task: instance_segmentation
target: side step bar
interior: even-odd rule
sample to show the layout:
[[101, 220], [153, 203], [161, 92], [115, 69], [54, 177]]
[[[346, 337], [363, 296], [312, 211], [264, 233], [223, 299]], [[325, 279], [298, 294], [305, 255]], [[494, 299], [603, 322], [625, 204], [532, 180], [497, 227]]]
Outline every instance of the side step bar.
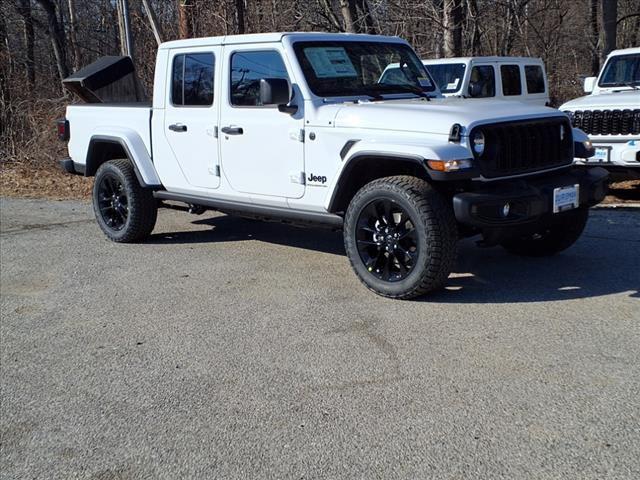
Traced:
[[228, 214], [242, 216], [270, 221], [279, 221], [285, 223], [319, 225], [337, 229], [341, 229], [343, 225], [343, 218], [339, 215], [328, 213], [312, 212], [276, 207], [258, 205], [204, 197], [169, 192], [162, 190], [154, 192], [154, 197], [161, 200], [176, 201], [201, 206]]

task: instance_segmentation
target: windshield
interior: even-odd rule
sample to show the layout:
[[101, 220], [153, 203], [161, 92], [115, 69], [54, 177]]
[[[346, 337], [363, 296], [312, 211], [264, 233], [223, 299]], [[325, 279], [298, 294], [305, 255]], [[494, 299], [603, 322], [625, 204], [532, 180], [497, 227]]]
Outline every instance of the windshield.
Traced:
[[431, 75], [442, 93], [452, 93], [456, 92], [461, 88], [466, 66], [464, 63], [446, 63], [442, 64], [430, 64], [425, 67]]
[[[428, 92], [435, 92], [435, 86], [428, 73], [414, 52], [409, 46], [399, 43], [336, 41], [311, 41], [295, 43], [294, 49], [309, 87], [315, 95], [322, 97], [349, 96], [369, 96], [375, 98], [388, 94], [411, 94], [423, 96]], [[384, 75], [388, 67], [397, 70], [397, 74]]]
[[600, 87], [640, 86], [640, 54], [630, 54], [611, 57], [607, 63], [601, 76], [599, 83]]

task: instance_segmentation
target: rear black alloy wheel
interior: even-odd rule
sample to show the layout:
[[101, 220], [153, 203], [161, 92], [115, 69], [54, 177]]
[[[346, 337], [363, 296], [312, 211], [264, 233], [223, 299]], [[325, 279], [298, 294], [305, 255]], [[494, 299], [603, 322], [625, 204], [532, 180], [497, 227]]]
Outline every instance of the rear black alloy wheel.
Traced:
[[423, 180], [412, 176], [395, 176], [377, 179], [367, 184], [359, 190], [349, 204], [345, 217], [344, 226], [345, 249], [355, 273], [367, 288], [382, 296], [399, 299], [410, 299], [441, 288], [445, 283], [455, 263], [457, 236], [457, 226], [450, 202]]
[[129, 213], [128, 206], [128, 198], [122, 182], [113, 173], [109, 172], [102, 176], [97, 187], [98, 191], [98, 199], [99, 213], [106, 225], [115, 231], [120, 231], [125, 227]]
[[151, 190], [140, 185], [132, 165], [128, 159], [117, 159], [105, 162], [101, 165], [96, 173], [93, 191], [93, 207], [98, 224], [108, 238], [116, 242], [134, 242], [146, 238], [154, 228], [157, 217], [157, 205]]
[[393, 282], [406, 278], [414, 266], [419, 253], [419, 246], [415, 222], [401, 206], [387, 197], [370, 202], [360, 213], [357, 225], [357, 243], [360, 256], [368, 271], [381, 280]]

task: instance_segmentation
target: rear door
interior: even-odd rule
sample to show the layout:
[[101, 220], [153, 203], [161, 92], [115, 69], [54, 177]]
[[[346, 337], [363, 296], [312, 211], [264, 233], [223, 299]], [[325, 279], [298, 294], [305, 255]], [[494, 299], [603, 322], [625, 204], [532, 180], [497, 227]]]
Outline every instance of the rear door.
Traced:
[[549, 100], [546, 75], [543, 66], [539, 64], [524, 64], [524, 74], [527, 96], [527, 100], [531, 103], [544, 106], [544, 105], [548, 104]]
[[511, 100], [524, 101], [525, 99], [523, 87], [522, 73], [519, 64], [515, 63], [516, 64], [499, 64], [498, 66], [500, 82], [502, 94], [505, 100]]
[[217, 129], [219, 78], [218, 67], [221, 47], [210, 47], [170, 50], [168, 72], [166, 84], [169, 90], [164, 119], [164, 134], [174, 156], [188, 183], [194, 187], [209, 188], [216, 188], [220, 185], [219, 166], [219, 151]]

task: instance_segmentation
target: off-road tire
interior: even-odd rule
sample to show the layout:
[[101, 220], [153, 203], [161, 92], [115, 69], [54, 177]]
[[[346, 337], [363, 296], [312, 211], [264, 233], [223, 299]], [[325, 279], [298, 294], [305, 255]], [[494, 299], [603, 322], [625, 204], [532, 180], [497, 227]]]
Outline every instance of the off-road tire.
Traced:
[[512, 238], [500, 244], [510, 253], [522, 256], [537, 257], [552, 256], [571, 247], [580, 237], [583, 232], [587, 222], [589, 213], [588, 207], [582, 207], [563, 213], [557, 214], [547, 220], [546, 224], [540, 228], [538, 232], [521, 237]]
[[[352, 267], [358, 277], [367, 288], [382, 296], [395, 299], [409, 299], [421, 296], [443, 287], [455, 264], [457, 249], [457, 225], [451, 204], [424, 180], [410, 176], [393, 176], [375, 180], [362, 187], [351, 200], [345, 216], [344, 227], [344, 238], [345, 248]], [[388, 199], [406, 212], [415, 228], [417, 239], [417, 258], [405, 278], [395, 281], [385, 281], [375, 275], [367, 268], [358, 248], [358, 221], [367, 206], [381, 199]]]
[[[149, 236], [155, 225], [157, 217], [157, 203], [151, 190], [142, 187], [137, 178], [133, 167], [128, 159], [116, 159], [105, 162], [99, 167], [95, 177], [93, 189], [93, 207], [98, 224], [107, 237], [114, 242], [125, 243], [139, 242]], [[119, 181], [121, 185], [122, 198], [126, 198], [126, 217], [121, 228], [117, 229], [109, 225], [105, 215], [101, 213], [100, 202], [100, 187], [105, 178]]]

